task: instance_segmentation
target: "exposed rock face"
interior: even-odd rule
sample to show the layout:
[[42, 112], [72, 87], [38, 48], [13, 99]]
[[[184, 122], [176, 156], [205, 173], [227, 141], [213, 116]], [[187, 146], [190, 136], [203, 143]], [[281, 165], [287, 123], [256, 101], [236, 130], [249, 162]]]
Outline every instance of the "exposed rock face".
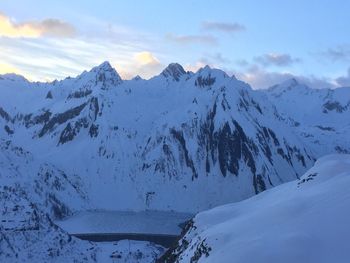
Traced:
[[215, 77], [211, 77], [210, 73], [207, 77], [205, 77], [199, 76], [196, 81], [195, 84], [197, 86], [204, 87], [208, 86], [212, 86], [215, 82], [216, 78]]
[[49, 91], [46, 96], [46, 99], [53, 99], [53, 96], [51, 91]]
[[121, 83], [122, 81], [121, 77], [119, 75], [115, 70], [110, 64], [108, 61], [104, 62], [100, 65], [94, 68], [89, 72], [91, 75], [95, 74], [95, 81], [98, 82], [102, 82], [102, 86], [105, 90], [108, 86], [112, 87]]
[[58, 114], [54, 115], [54, 116], [46, 121], [45, 122], [41, 130], [38, 135], [40, 137], [44, 136], [47, 133], [53, 130], [55, 126], [65, 123], [69, 120], [74, 118], [78, 116], [85, 107], [86, 105], [86, 103], [84, 103], [74, 108], [70, 109], [65, 112]]
[[10, 121], [11, 120], [10, 116], [4, 109], [0, 107], [0, 117], [7, 121]]
[[350, 104], [348, 105], [343, 106], [337, 101], [327, 101], [324, 105], [323, 103], [323, 108], [324, 108], [323, 112], [326, 113], [329, 111], [335, 111], [339, 113], [341, 113], [347, 109]]
[[179, 81], [182, 76], [186, 74], [185, 70], [183, 68], [180, 64], [176, 63], [170, 63], [167, 68], [162, 71], [161, 75], [162, 75], [167, 78], [170, 78], [176, 81]]

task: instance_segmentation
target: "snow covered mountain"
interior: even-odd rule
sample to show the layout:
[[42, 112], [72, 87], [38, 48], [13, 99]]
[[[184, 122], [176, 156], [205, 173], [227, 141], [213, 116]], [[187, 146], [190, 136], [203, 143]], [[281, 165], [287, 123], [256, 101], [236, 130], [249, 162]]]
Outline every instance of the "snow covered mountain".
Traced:
[[[291, 81], [264, 91], [254, 91], [249, 85], [222, 71], [207, 66], [194, 73], [185, 71], [180, 64], [172, 63], [157, 76], [147, 80], [136, 77], [131, 80], [123, 80], [107, 61], [100, 65], [75, 77], [49, 83], [34, 83], [14, 74], [0, 75], [0, 202], [1, 206], [0, 237], [0, 259], [18, 261], [38, 255], [39, 261], [70, 260], [93, 262], [105, 255], [106, 249], [97, 244], [75, 239], [54, 224], [53, 220], [84, 210], [95, 209], [120, 210], [171, 210], [193, 213], [231, 202], [243, 200], [280, 184], [298, 179], [308, 169], [313, 165], [316, 158], [324, 154], [350, 151], [349, 120], [350, 101], [349, 89], [327, 90], [312, 90], [301, 84]], [[163, 251], [159, 247], [143, 243], [134, 246], [143, 248], [145, 253], [137, 262], [150, 262]], [[126, 244], [116, 244], [111, 250], [124, 251]], [[135, 258], [140, 257], [135, 249]]]
[[124, 82], [107, 61], [99, 66], [76, 77], [50, 83], [31, 83], [18, 76], [4, 76], [0, 81], [1, 95], [0, 102], [6, 141], [10, 140], [28, 150], [42, 162], [49, 162], [73, 175], [77, 174], [83, 179], [85, 188], [94, 207], [104, 209], [151, 209], [195, 212], [225, 203], [244, 199], [271, 187], [298, 178], [313, 162], [314, 155], [286, 125], [277, 111], [264, 95], [252, 90], [249, 85], [229, 76], [223, 71], [206, 66], [195, 73], [187, 72], [178, 63], [171, 64], [159, 75], [149, 80], [135, 79]]
[[79, 210], [94, 208], [89, 205], [88, 197], [79, 175], [69, 175], [51, 164], [38, 162], [33, 155], [9, 141], [5, 141], [1, 139], [0, 144], [0, 220], [0, 262], [108, 262], [115, 257], [126, 262], [151, 263], [164, 252], [164, 248], [148, 242], [132, 242], [132, 247], [123, 241], [106, 244], [88, 242], [73, 237], [56, 225], [53, 220], [65, 217]]
[[313, 167], [309, 170], [298, 180], [278, 186], [244, 201], [218, 207], [198, 214], [188, 226], [185, 234], [176, 247], [166, 253], [158, 262], [179, 262], [206, 263], [213, 262], [229, 263], [242, 262], [255, 262], [259, 263], [268, 262], [334, 262], [343, 263], [348, 262], [348, 253], [350, 238], [350, 229], [348, 225], [350, 218], [349, 208], [350, 204], [350, 155], [329, 155], [318, 160]]
[[277, 110], [285, 119], [298, 135], [304, 144], [308, 145], [308, 148], [313, 150], [313, 153], [318, 157], [331, 153], [350, 153], [350, 137], [349, 133], [350, 127], [350, 88], [324, 89], [313, 89], [299, 82], [295, 79], [291, 79], [263, 91], [267, 94], [272, 103], [276, 106]]

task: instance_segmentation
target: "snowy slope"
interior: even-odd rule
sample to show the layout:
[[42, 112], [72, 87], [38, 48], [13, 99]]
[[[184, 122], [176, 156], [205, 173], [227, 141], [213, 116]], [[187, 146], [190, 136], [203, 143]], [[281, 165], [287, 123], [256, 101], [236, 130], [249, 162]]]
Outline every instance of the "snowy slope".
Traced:
[[350, 153], [350, 88], [324, 89], [312, 89], [294, 79], [290, 79], [280, 84], [274, 86], [267, 90], [261, 91], [267, 94], [268, 97], [276, 107], [278, 112], [280, 113], [308, 147], [319, 157], [331, 153]]
[[55, 261], [58, 257], [62, 261], [70, 259], [85, 262], [93, 261], [95, 254], [95, 248], [88, 250], [91, 246], [87, 243], [81, 244], [79, 240], [72, 239], [69, 235], [52, 223], [51, 218], [61, 217], [71, 212], [74, 207], [75, 200], [79, 203], [79, 207], [82, 207], [85, 201], [85, 195], [83, 189], [79, 189], [79, 185], [69, 181], [65, 173], [47, 164], [38, 165], [35, 161], [33, 156], [22, 148], [14, 145], [9, 141], [0, 141], [0, 179], [1, 183], [0, 188], [0, 202], [1, 208], [0, 215], [1, 219], [0, 226], [0, 261], [5, 262], [22, 262], [34, 260], [43, 261]]
[[[22, 148], [14, 145], [9, 141], [1, 141], [0, 146], [0, 256], [0, 262], [112, 262], [112, 258], [116, 258], [114, 262], [126, 262], [151, 263], [165, 250], [161, 247], [147, 242], [131, 242], [132, 247], [124, 242], [108, 243], [93, 243], [76, 239], [57, 226], [53, 221], [71, 214], [78, 209], [89, 209], [89, 201], [80, 180], [78, 175], [71, 176], [49, 164], [39, 164], [31, 154]], [[71, 181], [72, 177], [76, 181]]]
[[348, 255], [350, 239], [350, 229], [348, 225], [350, 218], [350, 195], [349, 191], [350, 183], [350, 155], [329, 155], [318, 160], [313, 167], [304, 174], [299, 180], [281, 185], [242, 202], [230, 204], [200, 213], [194, 218], [185, 235], [174, 250], [170, 251], [160, 262], [232, 262], [333, 262], [342, 263], [348, 262]]
[[106, 62], [76, 77], [50, 83], [31, 83], [25, 80], [9, 80], [8, 76], [0, 80], [0, 89], [6, 96], [0, 98], [0, 105], [8, 117], [4, 120], [11, 130], [6, 137], [29, 150], [42, 162], [50, 162], [71, 174], [78, 174], [82, 179], [94, 207], [100, 209], [123, 209], [142, 210], [147, 209], [195, 212], [225, 203], [244, 199], [271, 187], [298, 178], [314, 161], [312, 152], [302, 144], [298, 137], [287, 127], [272, 104], [267, 101], [265, 95], [252, 90], [249, 85], [229, 76], [223, 71], [206, 66], [195, 73], [187, 72], [178, 64], [171, 64], [159, 75], [149, 80], [135, 79], [124, 82], [110, 64]]

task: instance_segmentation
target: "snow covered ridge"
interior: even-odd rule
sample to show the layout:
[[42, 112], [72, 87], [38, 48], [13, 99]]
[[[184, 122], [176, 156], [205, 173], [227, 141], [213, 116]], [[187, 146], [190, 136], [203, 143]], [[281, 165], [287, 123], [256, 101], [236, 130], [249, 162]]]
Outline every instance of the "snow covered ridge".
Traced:
[[[3, 115], [5, 137], [26, 148], [36, 156], [74, 174], [79, 174], [87, 185], [90, 199], [101, 209], [151, 209], [187, 211], [198, 211], [220, 204], [243, 199], [280, 183], [294, 179], [313, 163], [312, 153], [301, 144], [293, 133], [283, 128], [285, 124], [278, 119], [278, 114], [262, 95], [255, 92], [246, 84], [217, 69], [206, 67], [195, 73], [185, 72], [179, 64], [172, 64], [159, 75], [147, 81], [143, 80], [122, 81], [114, 69], [106, 62], [77, 77], [47, 84], [26, 82], [22, 87], [16, 82], [5, 80], [0, 85], [3, 95], [0, 100]], [[285, 171], [284, 177], [277, 176], [280, 171]], [[111, 199], [125, 202], [112, 202]]]
[[73, 183], [68, 180], [66, 174], [52, 166], [45, 164], [38, 164], [30, 153], [8, 141], [0, 140], [0, 207], [0, 262], [48, 262], [58, 257], [62, 259], [84, 262], [91, 262], [95, 258], [96, 249], [87, 243], [82, 244], [79, 240], [73, 238], [53, 224], [52, 219], [63, 216], [74, 209], [74, 205], [78, 202], [80, 207], [84, 206], [85, 194], [78, 184]]
[[155, 258], [163, 252], [163, 248], [147, 242], [134, 242], [131, 251], [129, 248], [130, 244], [123, 242], [107, 244], [101, 244], [84, 241], [71, 236], [56, 225], [52, 220], [61, 218], [80, 210], [92, 208], [80, 179], [79, 175], [68, 175], [63, 171], [50, 164], [38, 162], [33, 155], [9, 141], [0, 140], [0, 258], [0, 262], [108, 262], [112, 256], [132, 262], [149, 263], [154, 262]]
[[350, 229], [349, 225], [350, 215], [349, 209], [350, 205], [350, 155], [329, 155], [318, 160], [313, 167], [309, 170], [298, 180], [276, 187], [256, 196], [241, 202], [221, 206], [198, 214], [194, 219], [184, 236], [179, 242], [177, 247], [167, 253], [159, 262], [207, 262], [233, 263], [238, 262], [301, 262], [332, 262], [343, 263], [348, 262], [348, 254], [350, 239]]
[[303, 142], [309, 146], [318, 157], [328, 154], [335, 151], [339, 153], [349, 153], [350, 137], [348, 132], [350, 127], [350, 88], [324, 89], [312, 89], [294, 79], [292, 79], [274, 86], [264, 92], [276, 107], [278, 111], [289, 124], [293, 126], [295, 131]]
[[[329, 129], [322, 122], [324, 112], [316, 112], [319, 122], [310, 124], [309, 119], [298, 119], [275, 103], [269, 91], [253, 91], [248, 84], [229, 76], [223, 71], [206, 66], [195, 73], [185, 71], [180, 64], [171, 64], [160, 74], [148, 80], [139, 79], [123, 80], [107, 61], [100, 65], [75, 77], [49, 83], [32, 83], [17, 76], [2, 76], [0, 80], [0, 136], [32, 153], [38, 163], [46, 162], [54, 165], [70, 176], [78, 175], [81, 179], [92, 206], [97, 209], [120, 210], [142, 210], [146, 209], [196, 212], [229, 202], [241, 200], [282, 183], [296, 179], [306, 171], [321, 154], [350, 151], [350, 142], [346, 132], [350, 121], [342, 117], [344, 121]], [[333, 119], [346, 114], [344, 101], [340, 101], [343, 111], [332, 111]], [[318, 134], [328, 139], [317, 143]]]
[[[314, 91], [304, 86], [294, 89], [287, 85], [265, 91], [253, 91], [248, 84], [229, 76], [221, 70], [205, 67], [194, 73], [185, 71], [180, 64], [171, 64], [160, 74], [149, 80], [138, 78], [123, 81], [110, 63], [106, 62], [76, 77], [50, 83], [32, 83], [20, 76], [9, 74], [0, 76], [0, 261], [11, 262], [24, 262], [35, 257], [40, 262], [57, 261], [98, 262], [105, 250], [99, 245], [75, 239], [54, 224], [54, 219], [89, 209], [124, 210], [171, 210], [194, 213], [220, 205], [248, 198], [280, 184], [297, 179], [313, 165], [315, 158], [327, 153], [350, 152], [348, 88], [331, 91]], [[162, 250], [149, 244], [140, 243], [134, 245], [143, 249], [146, 254], [140, 256], [135, 248], [133, 256], [140, 262], [151, 262]], [[312, 173], [301, 179], [298, 189], [305, 189], [319, 178]], [[116, 256], [124, 258], [127, 244], [112, 245]], [[194, 259], [213, 248], [203, 241]], [[305, 112], [303, 105], [314, 106]], [[262, 193], [254, 200], [258, 200], [267, 194]], [[302, 105], [297, 99], [300, 94]]]

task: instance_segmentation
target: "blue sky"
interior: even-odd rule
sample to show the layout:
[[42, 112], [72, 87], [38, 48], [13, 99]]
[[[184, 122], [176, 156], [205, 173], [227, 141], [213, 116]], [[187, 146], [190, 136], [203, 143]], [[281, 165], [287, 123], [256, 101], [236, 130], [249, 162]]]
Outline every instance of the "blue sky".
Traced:
[[196, 70], [206, 64], [220, 68], [246, 81], [256, 88], [267, 87], [292, 76], [296, 77], [314, 87], [337, 86], [350, 86], [350, 26], [347, 18], [350, 7], [350, 1], [307, 0], [283, 1], [272, 0], [262, 1], [219, 1], [160, 1], [156, 0], [142, 1], [131, 0], [125, 1], [102, 0], [98, 1], [36, 0], [20, 0], [0, 1], [0, 73], [15, 72], [23, 75], [32, 80], [53, 80], [76, 75], [106, 60], [110, 62], [124, 78], [130, 78], [138, 74], [147, 78], [159, 73], [170, 62], [179, 62], [188, 70]]

